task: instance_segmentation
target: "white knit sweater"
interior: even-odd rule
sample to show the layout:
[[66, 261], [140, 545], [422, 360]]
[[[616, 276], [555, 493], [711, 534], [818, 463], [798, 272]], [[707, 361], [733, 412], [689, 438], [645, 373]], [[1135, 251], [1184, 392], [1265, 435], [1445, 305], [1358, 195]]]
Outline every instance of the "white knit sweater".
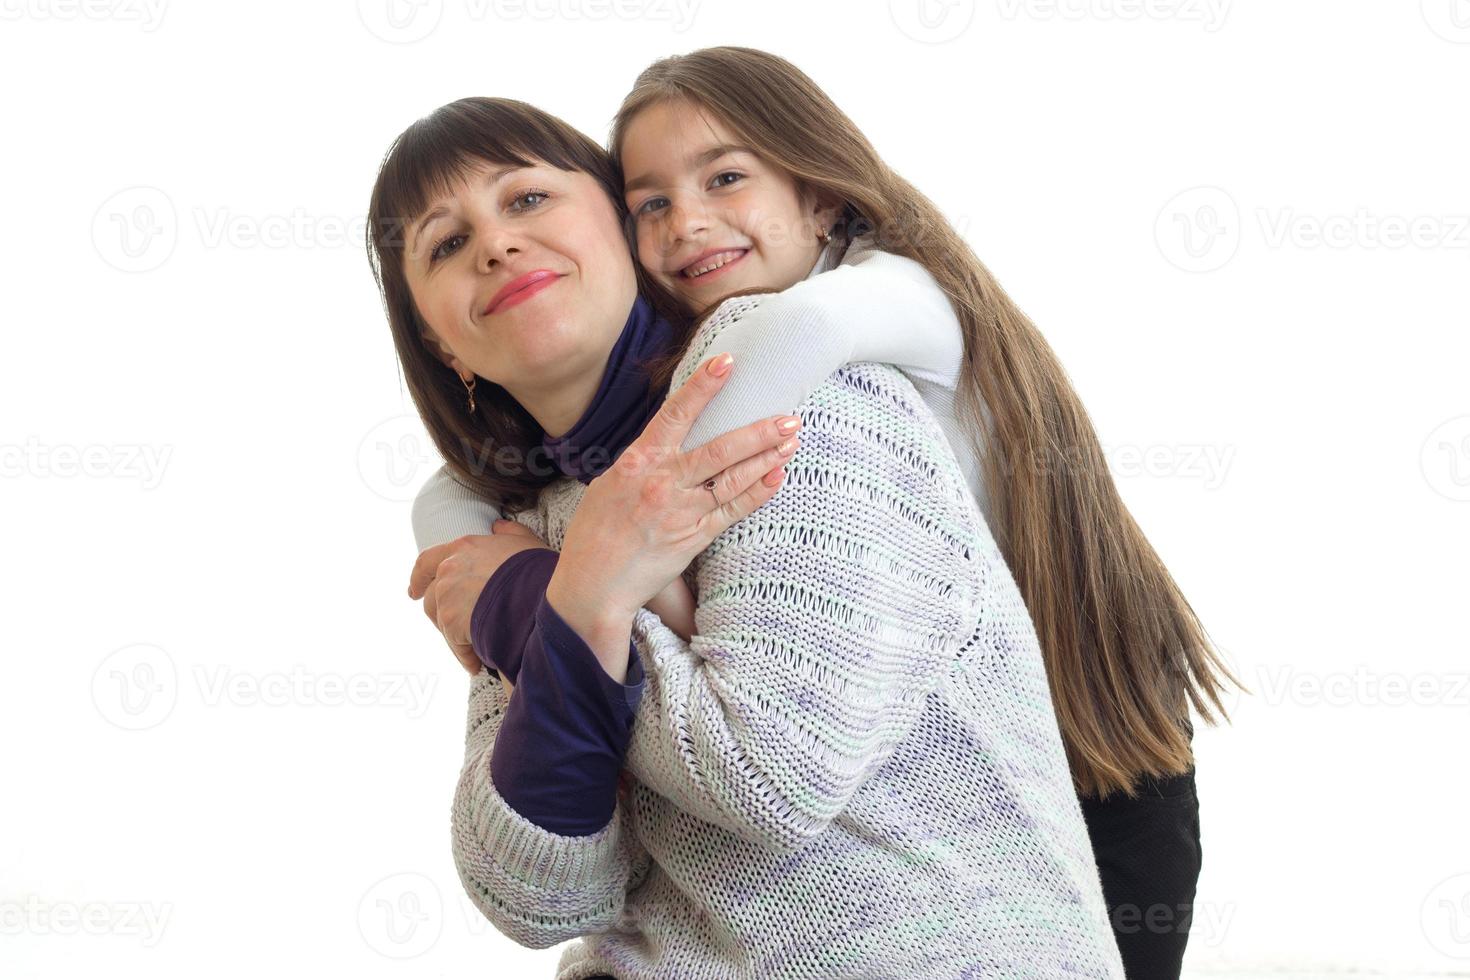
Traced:
[[[909, 381], [892, 367], [863, 362], [840, 369], [801, 403], [802, 443], [775, 498], [717, 538], [697, 561], [697, 634], [687, 644], [645, 609], [632, 632], [647, 678], [625, 764], [637, 781], [604, 830], [571, 838], [540, 829], [512, 810], [494, 789], [488, 764], [507, 699], [487, 670], [472, 679], [465, 758], [452, 814], [454, 860], [469, 896], [499, 930], [523, 945], [542, 948], [578, 937], [562, 954], [557, 980], [611, 973], [621, 980], [879, 977], [1123, 977], [1122, 969], [1050, 700], [1036, 636], [1026, 610], [937, 423]], [[516, 517], [557, 549], [585, 487], [566, 478], [543, 490], [538, 507]], [[697, 333], [672, 383], [676, 389], [703, 360], [720, 331], [762, 300], [743, 296], [726, 302]]]

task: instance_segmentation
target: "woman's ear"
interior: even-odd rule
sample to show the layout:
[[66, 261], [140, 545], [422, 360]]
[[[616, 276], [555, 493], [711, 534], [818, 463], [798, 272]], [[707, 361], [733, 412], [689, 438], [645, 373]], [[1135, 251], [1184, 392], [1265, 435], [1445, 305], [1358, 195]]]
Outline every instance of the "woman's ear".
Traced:
[[439, 340], [430, 329], [420, 324], [420, 337], [426, 348], [467, 383], [466, 374], [473, 378], [475, 373], [470, 370], [450, 351]]

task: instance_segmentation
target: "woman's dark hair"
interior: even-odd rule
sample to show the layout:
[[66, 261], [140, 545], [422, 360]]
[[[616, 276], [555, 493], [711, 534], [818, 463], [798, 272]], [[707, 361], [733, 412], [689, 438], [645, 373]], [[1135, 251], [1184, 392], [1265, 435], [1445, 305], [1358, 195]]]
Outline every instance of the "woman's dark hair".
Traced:
[[[632, 232], [623, 198], [621, 177], [606, 150], [566, 122], [529, 104], [511, 99], [471, 97], [447, 104], [409, 126], [390, 146], [375, 181], [368, 210], [366, 246], [408, 389], [429, 434], [455, 478], [510, 514], [533, 506], [540, 490], [560, 476], [541, 448], [543, 429], [503, 387], [480, 377], [475, 387], [475, 413], [468, 413], [465, 386], [459, 377], [430, 346], [435, 343], [411, 296], [403, 266], [408, 227], [437, 199], [479, 165], [532, 166], [541, 163], [564, 171], [587, 173], [601, 184], [628, 236]], [[678, 304], [634, 263], [639, 289], [666, 316], [678, 316]]]

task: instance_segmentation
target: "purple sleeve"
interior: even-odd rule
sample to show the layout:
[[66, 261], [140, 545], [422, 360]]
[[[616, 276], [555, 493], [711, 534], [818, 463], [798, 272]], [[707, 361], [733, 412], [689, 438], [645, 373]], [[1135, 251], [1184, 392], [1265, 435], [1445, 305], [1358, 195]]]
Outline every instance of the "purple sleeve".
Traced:
[[524, 652], [535, 623], [535, 613], [555, 569], [560, 554], [548, 547], [519, 551], [503, 562], [486, 584], [476, 602], [470, 622], [471, 645], [482, 662], [516, 685]]
[[517, 653], [515, 686], [491, 755], [491, 776], [496, 789], [511, 808], [542, 829], [567, 836], [586, 836], [598, 832], [610, 822], [616, 805], [618, 781], [644, 686], [644, 668], [631, 641], [627, 683], [619, 684], [608, 675], [585, 642], [544, 598], [544, 580], [524, 644]]

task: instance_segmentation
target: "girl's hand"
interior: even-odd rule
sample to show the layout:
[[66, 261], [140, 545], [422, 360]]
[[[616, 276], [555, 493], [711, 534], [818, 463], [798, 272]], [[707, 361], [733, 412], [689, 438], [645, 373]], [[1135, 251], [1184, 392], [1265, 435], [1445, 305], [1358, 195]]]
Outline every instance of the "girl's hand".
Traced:
[[477, 674], [483, 667], [470, 642], [469, 623], [476, 603], [487, 582], [506, 560], [520, 551], [546, 547], [545, 543], [529, 529], [513, 521], [496, 521], [490, 535], [468, 535], [427, 549], [418, 556], [413, 568], [409, 589], [410, 599], [424, 599], [424, 612], [441, 632], [458, 660], [471, 675]]
[[[719, 534], [777, 494], [787, 463], [798, 444], [799, 417], [779, 416], [751, 423], [687, 453], [680, 449], [692, 423], [722, 386], [730, 373], [728, 353], [706, 362], [667, 400], [640, 435], [607, 470], [590, 482], [566, 530], [559, 563], [546, 592], [561, 615], [574, 627], [627, 620], [671, 583]], [[723, 362], [724, 374], [713, 374], [713, 366]]]

